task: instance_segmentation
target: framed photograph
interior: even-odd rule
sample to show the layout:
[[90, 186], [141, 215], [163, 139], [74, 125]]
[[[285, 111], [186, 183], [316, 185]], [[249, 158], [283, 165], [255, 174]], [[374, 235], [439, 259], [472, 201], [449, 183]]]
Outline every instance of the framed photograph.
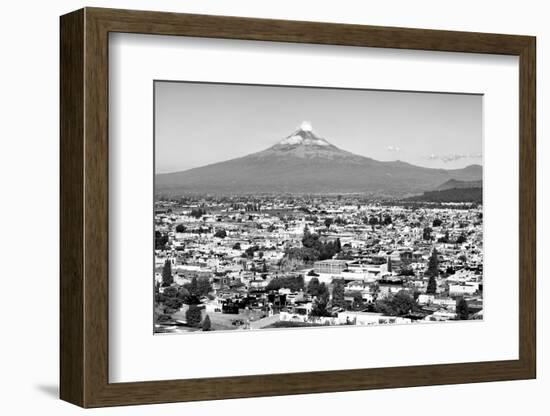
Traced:
[[535, 37], [91, 8], [84, 8], [61, 17], [61, 193], [60, 342], [61, 399], [85, 407], [93, 407], [524, 379], [536, 378], [535, 171]]

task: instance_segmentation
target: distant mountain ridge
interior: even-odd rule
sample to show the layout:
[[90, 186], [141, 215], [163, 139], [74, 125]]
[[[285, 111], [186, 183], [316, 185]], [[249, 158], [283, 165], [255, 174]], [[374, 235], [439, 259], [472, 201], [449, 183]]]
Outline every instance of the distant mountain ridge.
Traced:
[[314, 133], [309, 123], [305, 122], [297, 130], [274, 145], [262, 151], [237, 158], [179, 172], [155, 175], [155, 194], [170, 195], [181, 195], [191, 193], [247, 194], [264, 193], [366, 193], [384, 196], [400, 196], [432, 190], [450, 180], [465, 181], [480, 181], [482, 176], [482, 167], [478, 165], [471, 165], [461, 169], [450, 170], [426, 168], [399, 161], [384, 162], [349, 152], [341, 149]]
[[436, 190], [441, 191], [451, 189], [476, 188], [482, 188], [482, 180], [468, 181], [463, 181], [454, 179], [450, 179], [436, 188]]
[[423, 193], [423, 194], [407, 198], [407, 200], [419, 202], [427, 202], [444, 203], [448, 202], [461, 203], [482, 203], [483, 195], [483, 191], [481, 187], [473, 187], [471, 188], [452, 188], [443, 190], [429, 191]]

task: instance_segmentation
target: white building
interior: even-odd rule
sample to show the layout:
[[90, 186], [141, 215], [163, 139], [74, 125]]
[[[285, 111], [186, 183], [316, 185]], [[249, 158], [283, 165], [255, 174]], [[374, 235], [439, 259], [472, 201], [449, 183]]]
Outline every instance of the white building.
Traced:
[[450, 284], [449, 287], [449, 294], [452, 296], [468, 295], [472, 295], [477, 292], [478, 288], [479, 288], [479, 284], [474, 282], [466, 282], [468, 283], [460, 284]]
[[364, 312], [356, 312], [347, 311], [338, 313], [338, 322], [341, 324], [370, 325], [400, 324], [411, 323], [411, 319], [393, 316], [386, 316], [380, 313]]

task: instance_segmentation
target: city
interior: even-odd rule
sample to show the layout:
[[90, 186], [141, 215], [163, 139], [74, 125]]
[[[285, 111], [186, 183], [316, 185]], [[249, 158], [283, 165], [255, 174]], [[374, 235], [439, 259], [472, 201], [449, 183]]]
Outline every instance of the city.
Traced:
[[428, 202], [413, 198], [383, 200], [360, 194], [329, 194], [323, 195], [268, 194], [264, 195], [191, 195], [179, 197], [157, 197], [154, 209], [154, 238], [155, 258], [154, 269], [155, 333], [176, 333], [352, 325], [412, 324], [483, 319], [483, 222], [482, 205], [477, 202]]

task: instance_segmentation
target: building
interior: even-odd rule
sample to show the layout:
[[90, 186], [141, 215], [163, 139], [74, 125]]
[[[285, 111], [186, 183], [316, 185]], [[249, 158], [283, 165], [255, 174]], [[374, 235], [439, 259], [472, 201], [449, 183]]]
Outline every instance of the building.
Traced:
[[411, 319], [407, 318], [392, 316], [386, 316], [380, 313], [364, 312], [356, 312], [346, 311], [338, 313], [338, 320], [339, 324], [368, 325], [400, 324], [411, 323]]
[[461, 284], [453, 284], [449, 285], [449, 294], [452, 296], [471, 295], [475, 294], [478, 290], [479, 285], [477, 283], [471, 282], [467, 282], [469, 283]]
[[334, 260], [330, 259], [326, 260], [318, 261], [314, 263], [314, 269], [315, 273], [320, 274], [339, 274], [348, 268], [347, 261], [345, 260]]

